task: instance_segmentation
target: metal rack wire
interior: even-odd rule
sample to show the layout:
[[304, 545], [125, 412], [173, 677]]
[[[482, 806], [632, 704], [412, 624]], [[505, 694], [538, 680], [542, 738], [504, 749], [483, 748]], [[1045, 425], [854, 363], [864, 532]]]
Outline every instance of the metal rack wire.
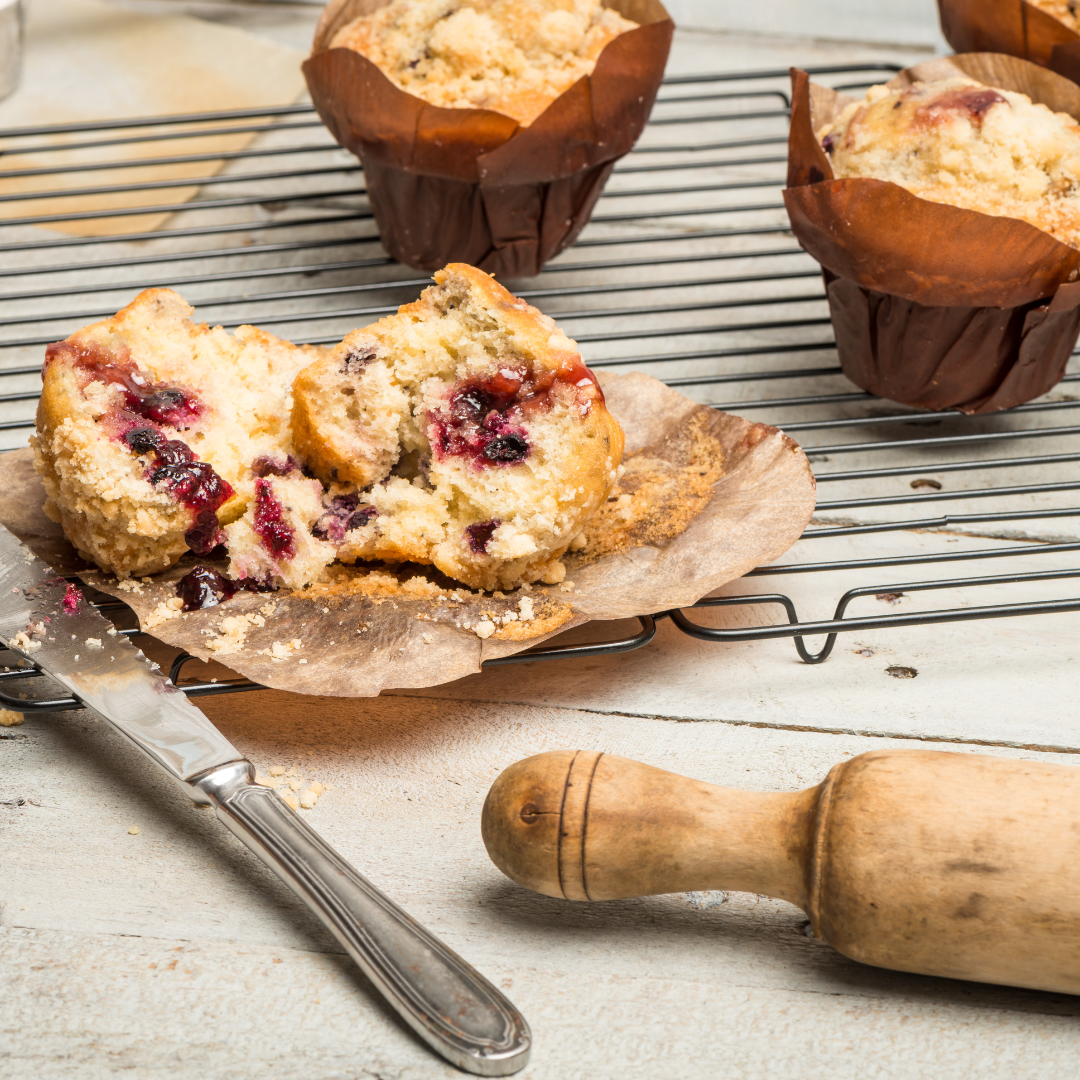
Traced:
[[[824, 661], [842, 632], [1080, 610], [1080, 598], [1047, 594], [1046, 584], [1078, 577], [1075, 497], [1080, 425], [1055, 422], [1080, 406], [1070, 390], [1080, 371], [1072, 366], [1055, 393], [989, 418], [925, 413], [882, 401], [855, 389], [839, 371], [819, 271], [789, 233], [782, 202], [789, 103], [786, 71], [670, 76], [638, 147], [620, 163], [579, 242], [533, 279], [506, 284], [561, 321], [593, 368], [651, 373], [696, 400], [778, 425], [801, 442], [815, 466], [821, 497], [814, 522], [782, 564], [760, 568], [740, 583], [741, 594], [705, 599], [693, 610], [643, 614], [639, 630], [614, 640], [543, 648], [488, 664], [630, 651], [648, 644], [662, 618], [694, 637], [723, 642], [790, 637], [806, 663]], [[415, 297], [429, 279], [389, 260], [380, 247], [358, 162], [334, 144], [309, 105], [0, 130], [0, 337], [0, 450], [24, 446], [32, 421], [42, 347], [87, 322], [111, 314], [145, 286], [175, 287], [197, 308], [199, 318], [231, 328], [249, 321], [297, 341], [329, 343]], [[1032, 589], [1023, 603], [963, 603], [938, 609], [849, 616], [862, 599], [1016, 585]], [[792, 586], [806, 576], [856, 585], [843, 589], [831, 618], [803, 621], [789, 592], [754, 593], [757, 577], [786, 577]], [[870, 549], [877, 534], [988, 538], [983, 547], [880, 555]], [[895, 68], [874, 64], [815, 70], [818, 81], [853, 91], [887, 78]], [[973, 563], [977, 573], [938, 579], [895, 581], [902, 568]], [[21, 710], [71, 708], [73, 699], [22, 700], [0, 693], [0, 702]], [[255, 687], [244, 681], [182, 684], [192, 694], [226, 693]], [[731, 607], [755, 612], [760, 625], [709, 625]], [[987, 573], [997, 559], [1014, 559], [1015, 573]], [[825, 646], [812, 653], [804, 638], [826, 634]], [[26, 669], [0, 673], [0, 681], [29, 677]], [[818, 558], [832, 543], [845, 557]], [[178, 684], [187, 654], [172, 665]]]

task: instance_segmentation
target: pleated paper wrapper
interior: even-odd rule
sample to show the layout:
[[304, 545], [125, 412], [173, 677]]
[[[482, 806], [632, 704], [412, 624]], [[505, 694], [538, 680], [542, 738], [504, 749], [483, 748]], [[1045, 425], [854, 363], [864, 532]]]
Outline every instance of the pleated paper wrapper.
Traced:
[[[292, 593], [239, 594], [219, 606], [160, 621], [179, 579], [197, 563], [193, 556], [151, 580], [124, 583], [84, 565], [40, 508], [45, 498], [28, 450], [9, 453], [0, 458], [0, 521], [58, 571], [79, 573], [85, 583], [126, 602], [154, 636], [203, 660], [214, 660], [266, 687], [307, 694], [346, 697], [374, 696], [384, 689], [429, 687], [478, 672], [482, 661], [519, 652], [587, 621], [621, 619], [689, 605], [724, 584], [780, 557], [800, 537], [815, 507], [815, 480], [802, 450], [779, 430], [697, 404], [649, 376], [633, 374], [602, 379], [608, 406], [627, 434], [625, 471], [612, 498], [585, 530], [585, 548], [564, 557], [568, 581], [501, 594], [474, 593], [427, 567], [337, 566], [335, 581]], [[471, 628], [484, 620], [499, 628], [484, 640]]]
[[[1061, 379], [1080, 331], [1080, 252], [1029, 223], [923, 200], [897, 184], [869, 178], [836, 179], [815, 133], [855, 99], [812, 84], [805, 72], [792, 69], [793, 96], [786, 205], [796, 239], [822, 266], [840, 361], [846, 375], [861, 388], [882, 397], [926, 409], [986, 413], [1008, 408], [1045, 394]], [[1037, 102], [1080, 119], [1080, 87], [1043, 67], [1006, 55], [980, 53], [933, 60], [905, 69], [886, 85], [897, 87], [962, 75], [994, 87], [1022, 92]]]
[[386, 250], [398, 261], [415, 268], [432, 271], [460, 260], [502, 277], [532, 276], [575, 239], [589, 218], [616, 161], [631, 149], [647, 122], [664, 71], [674, 26], [660, 0], [605, 0], [605, 4], [640, 25], [608, 42], [591, 73], [571, 86], [528, 126], [492, 110], [436, 107], [398, 88], [375, 64], [353, 49], [327, 47], [336, 32], [350, 21], [382, 7], [389, 0], [335, 0], [326, 8], [316, 32], [312, 54], [302, 66], [315, 106], [336, 141], [362, 159], [367, 193]]
[[1002, 53], [1030, 61], [1058, 73], [1075, 82], [1080, 82], [1080, 36], [1055, 17], [1024, 0], [938, 0], [939, 15], [943, 36], [957, 53], [980, 52]]

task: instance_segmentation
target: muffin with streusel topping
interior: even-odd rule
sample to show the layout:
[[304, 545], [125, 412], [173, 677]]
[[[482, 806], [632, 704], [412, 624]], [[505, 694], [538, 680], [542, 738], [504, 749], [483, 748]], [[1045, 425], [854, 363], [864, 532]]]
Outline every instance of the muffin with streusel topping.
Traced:
[[601, 51], [613, 38], [638, 26], [611, 8], [602, 7], [599, 0], [393, 0], [388, 5], [348, 23], [332, 37], [330, 48], [352, 48], [369, 58], [400, 88], [442, 108], [485, 108], [508, 115], [523, 125], [528, 125], [578, 79], [592, 72]]
[[615, 162], [630, 150], [646, 124], [662, 75], [674, 26], [659, 0], [384, 0], [332, 0], [321, 18], [304, 72], [316, 108], [338, 142], [362, 158], [367, 193], [385, 247], [396, 260], [432, 271], [450, 262], [467, 263], [501, 276], [531, 276], [577, 237], [589, 217]]
[[855, 384], [883, 397], [924, 408], [984, 412], [1007, 408], [1046, 393], [1063, 375], [1080, 327], [1080, 89], [1054, 73], [1015, 58], [993, 54], [968, 54], [919, 64], [858, 100], [810, 84], [805, 73], [795, 71], [788, 185], [784, 198], [797, 239], [822, 264], [841, 366]]

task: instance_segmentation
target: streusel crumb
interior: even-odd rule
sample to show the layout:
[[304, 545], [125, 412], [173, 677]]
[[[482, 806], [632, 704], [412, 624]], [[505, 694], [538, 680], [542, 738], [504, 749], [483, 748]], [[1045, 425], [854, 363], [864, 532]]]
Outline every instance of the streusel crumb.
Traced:
[[591, 73], [603, 48], [615, 37], [638, 26], [596, 0], [397, 0], [342, 27], [331, 41], [331, 47], [351, 48], [368, 57], [400, 88], [436, 106], [448, 108], [482, 108], [500, 112], [526, 126], [580, 78]]

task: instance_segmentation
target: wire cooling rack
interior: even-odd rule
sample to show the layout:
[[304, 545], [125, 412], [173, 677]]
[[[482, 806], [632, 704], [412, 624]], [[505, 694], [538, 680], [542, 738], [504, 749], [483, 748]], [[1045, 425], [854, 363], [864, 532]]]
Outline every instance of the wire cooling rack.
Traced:
[[[691, 636], [721, 642], [788, 637], [808, 664], [825, 661], [841, 632], [1080, 610], [1080, 598], [1056, 594], [1080, 573], [1075, 563], [1080, 426], [1066, 423], [1080, 402], [1070, 391], [1080, 375], [1072, 368], [1053, 394], [993, 417], [919, 412], [864, 394], [844, 378], [838, 365], [819, 270], [790, 235], [782, 202], [789, 104], [787, 72], [764, 71], [668, 77], [641, 142], [618, 166], [582, 238], [535, 278], [505, 284], [559, 320], [595, 369], [648, 372], [699, 401], [781, 426], [806, 448], [820, 484], [815, 521], [781, 564], [759, 568], [738, 584], [737, 594], [705, 599], [691, 609], [641, 615], [639, 630], [617, 640], [542, 648], [487, 664], [631, 651], [648, 643], [663, 617]], [[429, 279], [389, 260], [380, 246], [357, 161], [334, 144], [309, 105], [60, 125], [0, 132], [0, 450], [24, 446], [31, 427], [43, 345], [116, 310], [147, 286], [175, 287], [196, 307], [199, 319], [231, 327], [250, 322], [296, 341], [330, 343], [414, 298]], [[874, 64], [813, 70], [817, 81], [856, 92], [891, 75], [896, 67]], [[831, 617], [803, 620], [791, 595], [808, 576], [837, 601]], [[180, 683], [185, 653], [173, 663], [172, 678], [194, 695], [254, 689], [249, 681]], [[0, 701], [24, 711], [71, 708], [71, 697], [35, 701], [0, 693]], [[921, 548], [903, 553], [873, 547], [879, 533], [920, 538]], [[964, 597], [952, 606], [926, 609], [913, 601], [934, 591]], [[130, 610], [110, 600], [101, 607], [134, 634]], [[1000, 602], [1001, 586], [1025, 586], [1024, 602]], [[709, 625], [732, 606], [744, 612], [734, 626]], [[763, 578], [784, 580], [786, 592], [759, 592]], [[24, 668], [0, 673], [0, 683], [36, 674]], [[818, 652], [806, 646], [807, 635], [827, 635]], [[912, 601], [906, 610], [879, 612], [902, 597]]]

